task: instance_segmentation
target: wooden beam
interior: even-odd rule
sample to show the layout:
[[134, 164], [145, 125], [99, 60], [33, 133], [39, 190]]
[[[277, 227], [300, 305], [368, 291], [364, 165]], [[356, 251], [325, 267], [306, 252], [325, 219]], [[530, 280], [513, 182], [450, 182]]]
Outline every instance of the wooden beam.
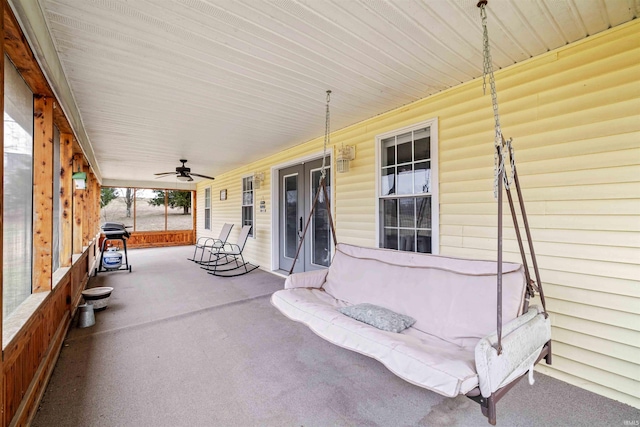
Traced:
[[34, 161], [33, 184], [34, 210], [33, 241], [33, 280], [32, 289], [33, 293], [48, 291], [52, 289], [52, 262], [53, 222], [53, 99], [45, 97], [34, 97]]
[[60, 106], [57, 102], [54, 102], [54, 123], [58, 128], [61, 133], [73, 134], [73, 131], [65, 115]]
[[54, 95], [47, 82], [47, 80], [41, 70], [36, 59], [27, 42], [13, 13], [9, 7], [5, 7], [3, 15], [4, 31], [4, 51], [19, 71], [22, 77], [34, 94], [49, 97], [53, 97]]
[[61, 211], [60, 220], [61, 224], [60, 229], [60, 240], [61, 244], [60, 257], [60, 267], [71, 267], [73, 248], [73, 182], [71, 177], [73, 172], [73, 135], [70, 133], [61, 133], [60, 138], [61, 161], [60, 180], [60, 201]]
[[[84, 190], [77, 190], [74, 185], [73, 194], [73, 240], [72, 249], [74, 254], [78, 254], [82, 253], [83, 243], [83, 204]], [[83, 158], [82, 154], [74, 154], [73, 159], [73, 172], [82, 171]]]

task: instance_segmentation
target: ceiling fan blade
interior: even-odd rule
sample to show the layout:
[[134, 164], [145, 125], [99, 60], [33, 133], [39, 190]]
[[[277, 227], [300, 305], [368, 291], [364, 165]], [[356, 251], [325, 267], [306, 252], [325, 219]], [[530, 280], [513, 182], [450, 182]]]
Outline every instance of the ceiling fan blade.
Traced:
[[175, 170], [174, 172], [156, 173], [154, 175], [160, 176], [161, 175], [169, 175], [176, 174]]
[[194, 181], [194, 179], [190, 176], [188, 176], [189, 180], [188, 178], [188, 182]]
[[208, 179], [212, 180], [216, 179], [214, 177], [210, 177], [208, 176], [195, 173], [190, 173], [190, 175], [199, 177]]

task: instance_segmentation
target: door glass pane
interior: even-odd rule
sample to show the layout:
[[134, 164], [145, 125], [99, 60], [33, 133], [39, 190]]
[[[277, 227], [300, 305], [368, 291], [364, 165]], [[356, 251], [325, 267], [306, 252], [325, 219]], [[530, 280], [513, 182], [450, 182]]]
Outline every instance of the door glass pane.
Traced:
[[297, 175], [292, 175], [284, 178], [284, 209], [285, 213], [284, 236], [284, 244], [285, 248], [284, 253], [287, 258], [294, 258], [298, 242], [298, 200]]
[[422, 197], [420, 198], [416, 198], [416, 204], [417, 228], [427, 229], [431, 229], [431, 197]]
[[[312, 218], [312, 234], [311, 247], [312, 257], [311, 262], [316, 265], [329, 266], [331, 257], [330, 242], [330, 228], [327, 207], [327, 201], [322, 192], [319, 196]], [[319, 169], [311, 172], [311, 190], [310, 197], [312, 203], [318, 190], [320, 177], [321, 173]], [[326, 181], [327, 196], [331, 197], [330, 190], [330, 175], [327, 170]]]
[[428, 193], [432, 191], [430, 187], [431, 183], [431, 177], [430, 162], [421, 162], [415, 164], [414, 179], [414, 193], [417, 194], [424, 193]]
[[385, 227], [398, 227], [398, 221], [397, 206], [398, 202], [397, 199], [388, 199], [383, 201], [383, 223]]
[[414, 132], [414, 161], [425, 160], [430, 159], [430, 128], [426, 128]]
[[393, 229], [387, 228], [383, 228], [383, 247], [390, 249], [398, 249], [398, 230], [394, 228]]
[[383, 168], [382, 172], [381, 181], [381, 187], [382, 195], [388, 195], [395, 194], [396, 191], [395, 186], [395, 167], [390, 167], [388, 168]]
[[415, 219], [414, 198], [402, 198], [398, 199], [399, 203], [399, 217], [400, 227], [406, 227], [415, 228]]
[[399, 237], [399, 249], [403, 251], [415, 251], [415, 238], [416, 230], [411, 230], [401, 229]]
[[416, 251], [423, 253], [432, 253], [431, 246], [431, 230], [417, 230], [417, 246]]

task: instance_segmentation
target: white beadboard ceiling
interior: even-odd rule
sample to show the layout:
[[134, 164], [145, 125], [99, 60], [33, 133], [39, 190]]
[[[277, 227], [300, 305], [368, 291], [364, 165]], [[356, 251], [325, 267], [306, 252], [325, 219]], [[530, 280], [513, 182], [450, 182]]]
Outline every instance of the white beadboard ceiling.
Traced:
[[[331, 127], [336, 130], [478, 77], [482, 75], [481, 26], [476, 0], [120, 0], [38, 0], [40, 7], [88, 137], [101, 174], [104, 180], [152, 180], [155, 172], [173, 171], [180, 158], [188, 159], [193, 172], [214, 176], [324, 134], [325, 90], [331, 88]], [[488, 15], [494, 66], [500, 69], [636, 18], [640, 0], [489, 0]], [[176, 179], [167, 177], [161, 185]]]

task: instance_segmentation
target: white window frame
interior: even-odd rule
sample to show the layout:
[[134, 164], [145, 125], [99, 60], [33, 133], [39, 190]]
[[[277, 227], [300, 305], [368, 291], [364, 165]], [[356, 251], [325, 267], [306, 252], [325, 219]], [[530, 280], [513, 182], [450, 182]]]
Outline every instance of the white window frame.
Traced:
[[381, 134], [376, 135], [376, 148], [375, 152], [376, 160], [376, 170], [375, 174], [376, 186], [376, 198], [375, 209], [376, 227], [375, 231], [376, 235], [376, 247], [380, 247], [381, 239], [380, 240], [382, 217], [381, 219], [380, 206], [381, 200], [389, 197], [382, 196], [382, 182], [381, 178], [382, 162], [381, 152], [383, 140], [392, 137], [401, 135], [405, 133], [415, 131], [426, 127], [430, 128], [430, 151], [431, 173], [431, 193], [418, 193], [398, 195], [391, 198], [431, 195], [431, 254], [439, 254], [439, 204], [438, 139], [438, 118], [436, 117], [418, 123]]
[[[205, 188], [204, 199], [204, 229], [207, 230], [211, 230], [211, 201], [212, 187], [210, 186]], [[207, 218], [208, 220], [208, 228], [207, 225]], [[207, 204], [207, 200], [208, 202], [208, 207]]]
[[[253, 175], [247, 175], [242, 177], [241, 182], [241, 223], [243, 227], [245, 224], [244, 212], [246, 207], [251, 207], [251, 211], [252, 217], [251, 222], [252, 228], [249, 237], [256, 239], [256, 226], [255, 203], [255, 189], [253, 185]], [[250, 192], [252, 195], [251, 199], [252, 203], [250, 204], [244, 204], [244, 194]], [[251, 183], [251, 190], [245, 190], [245, 180], [250, 181]]]

